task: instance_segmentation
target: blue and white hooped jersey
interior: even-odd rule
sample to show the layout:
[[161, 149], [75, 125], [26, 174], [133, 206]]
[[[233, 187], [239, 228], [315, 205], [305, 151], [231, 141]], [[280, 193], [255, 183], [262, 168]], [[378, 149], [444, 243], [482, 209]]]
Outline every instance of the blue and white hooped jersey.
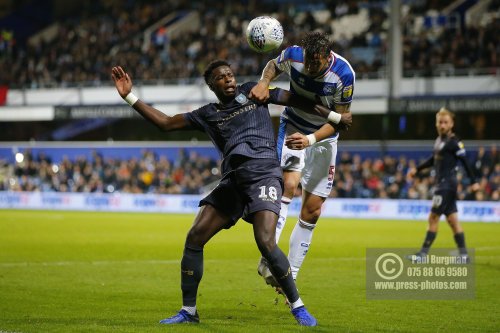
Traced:
[[[289, 75], [290, 79], [290, 90], [294, 93], [315, 100], [319, 97], [323, 105], [331, 109], [338, 104], [346, 104], [351, 103], [354, 89], [355, 77], [355, 73], [348, 61], [339, 55], [331, 51], [331, 60], [327, 69], [319, 76], [312, 78], [304, 74], [304, 51], [302, 47], [296, 46], [290, 46], [284, 50], [274, 61], [278, 68]], [[282, 119], [292, 124], [304, 134], [309, 134], [314, 132], [327, 122], [323, 117], [307, 113], [297, 108], [287, 107], [281, 115]]]

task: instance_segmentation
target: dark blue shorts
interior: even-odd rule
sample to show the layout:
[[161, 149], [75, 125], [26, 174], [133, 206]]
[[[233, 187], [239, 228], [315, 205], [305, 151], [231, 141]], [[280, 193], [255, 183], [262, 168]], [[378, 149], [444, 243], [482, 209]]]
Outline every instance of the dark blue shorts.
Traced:
[[457, 196], [456, 191], [450, 190], [439, 190], [434, 193], [432, 200], [432, 205], [431, 212], [440, 215], [444, 214], [446, 216], [450, 215], [457, 212], [457, 206], [456, 202], [457, 200]]
[[249, 159], [235, 167], [224, 175], [217, 187], [206, 197], [200, 201], [199, 206], [210, 204], [231, 218], [232, 222], [227, 228], [232, 227], [242, 216], [247, 222], [249, 216], [257, 211], [269, 210], [279, 216], [281, 198], [283, 189], [282, 172], [277, 159]]

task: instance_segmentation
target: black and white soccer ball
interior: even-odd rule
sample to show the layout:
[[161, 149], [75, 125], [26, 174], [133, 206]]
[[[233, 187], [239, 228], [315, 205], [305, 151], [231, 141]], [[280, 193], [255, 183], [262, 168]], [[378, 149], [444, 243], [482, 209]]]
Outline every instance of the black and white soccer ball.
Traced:
[[246, 34], [247, 40], [250, 47], [257, 52], [262, 53], [268, 52], [277, 49], [282, 44], [284, 36], [283, 29], [279, 21], [273, 17], [267, 16], [260, 16], [251, 20], [247, 27]]

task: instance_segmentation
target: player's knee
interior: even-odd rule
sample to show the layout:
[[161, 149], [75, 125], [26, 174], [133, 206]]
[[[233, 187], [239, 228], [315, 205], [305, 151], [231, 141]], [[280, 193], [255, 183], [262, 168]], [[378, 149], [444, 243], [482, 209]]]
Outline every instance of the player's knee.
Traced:
[[321, 214], [321, 205], [318, 206], [314, 205], [307, 205], [303, 207], [302, 207], [300, 216], [302, 220], [303, 220], [309, 223], [316, 223], [319, 218]]
[[258, 248], [262, 255], [263, 256], [267, 258], [267, 255], [273, 250], [276, 245], [275, 239], [267, 237], [256, 237], [256, 241]]
[[456, 233], [456, 232], [460, 232], [462, 229], [460, 225], [456, 219], [447, 219], [447, 221], [452, 230]]
[[267, 243], [260, 246], [259, 247], [259, 251], [264, 258], [269, 259], [269, 256], [270, 254], [277, 245], [272, 243]]
[[439, 223], [440, 215], [433, 213], [432, 212], [429, 216], [428, 220], [430, 224], [437, 224]]
[[256, 240], [257, 244], [260, 250], [261, 248], [268, 251], [272, 250], [276, 244], [275, 238], [271, 237], [265, 237], [257, 239]]
[[196, 245], [202, 247], [204, 246], [206, 242], [205, 237], [206, 239], [204, 231], [200, 228], [195, 226], [193, 226], [189, 231], [186, 238], [186, 243]]
[[298, 183], [295, 179], [291, 179], [291, 178], [289, 179], [284, 179], [283, 185], [284, 187], [284, 195], [289, 197], [293, 197], [294, 194], [297, 187], [298, 187]]

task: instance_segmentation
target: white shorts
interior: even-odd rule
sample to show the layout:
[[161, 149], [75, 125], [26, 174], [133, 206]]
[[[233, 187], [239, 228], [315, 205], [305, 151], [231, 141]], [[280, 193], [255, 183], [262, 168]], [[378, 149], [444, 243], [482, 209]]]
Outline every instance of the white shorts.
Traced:
[[320, 141], [302, 150], [293, 150], [286, 147], [285, 142], [285, 137], [294, 133], [299, 132], [294, 126], [288, 123], [285, 123], [280, 126], [278, 137], [278, 151], [280, 152], [281, 166], [283, 170], [301, 172], [301, 184], [303, 189], [318, 196], [327, 198], [330, 194], [333, 186], [337, 151], [337, 136]]

